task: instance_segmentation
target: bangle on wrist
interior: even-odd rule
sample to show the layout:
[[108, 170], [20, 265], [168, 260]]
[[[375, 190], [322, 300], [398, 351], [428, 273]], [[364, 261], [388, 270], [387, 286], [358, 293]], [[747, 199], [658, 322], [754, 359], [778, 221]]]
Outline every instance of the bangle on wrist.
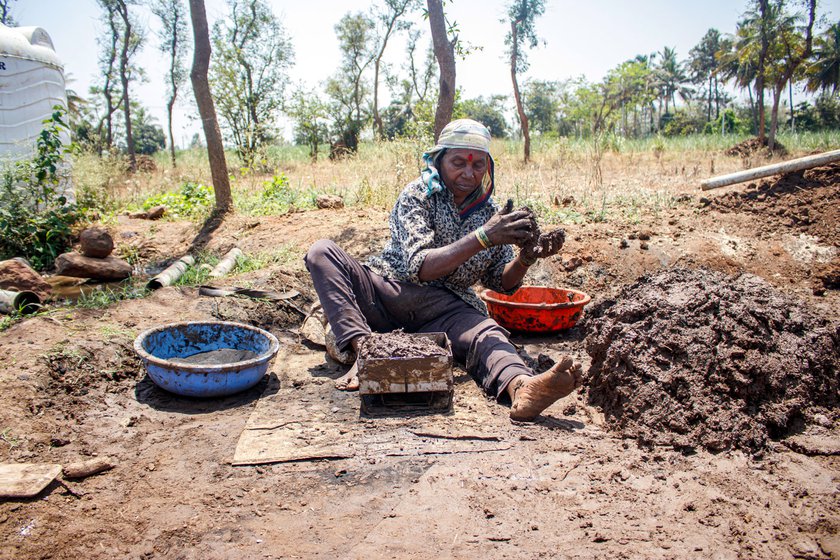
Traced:
[[475, 236], [483, 248], [486, 249], [490, 248], [492, 245], [486, 232], [482, 226], [475, 230], [474, 233]]
[[519, 262], [526, 267], [530, 267], [536, 263], [537, 259], [536, 257], [530, 258], [526, 257], [521, 251], [519, 254]]

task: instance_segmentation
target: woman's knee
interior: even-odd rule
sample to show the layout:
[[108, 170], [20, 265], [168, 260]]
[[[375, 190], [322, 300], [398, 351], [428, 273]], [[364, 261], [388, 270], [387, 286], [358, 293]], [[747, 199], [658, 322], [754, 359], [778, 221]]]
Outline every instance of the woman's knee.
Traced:
[[311, 270], [310, 265], [317, 265], [324, 262], [330, 255], [334, 255], [338, 247], [334, 241], [327, 239], [321, 239], [312, 244], [312, 245], [305, 255], [304, 259], [307, 269]]

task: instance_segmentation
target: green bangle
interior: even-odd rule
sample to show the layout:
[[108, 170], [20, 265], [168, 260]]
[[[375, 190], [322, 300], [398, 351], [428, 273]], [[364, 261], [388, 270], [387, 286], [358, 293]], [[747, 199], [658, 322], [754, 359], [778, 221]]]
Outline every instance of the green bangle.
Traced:
[[485, 228], [484, 230], [483, 226], [475, 230], [475, 235], [483, 248], [488, 249], [493, 245], [486, 233]]

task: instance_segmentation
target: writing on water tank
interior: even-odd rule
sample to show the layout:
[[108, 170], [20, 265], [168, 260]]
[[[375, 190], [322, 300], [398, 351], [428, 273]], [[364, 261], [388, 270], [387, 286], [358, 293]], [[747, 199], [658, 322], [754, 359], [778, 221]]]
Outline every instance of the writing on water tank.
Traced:
[[4, 61], [0, 61], [0, 70], [6, 70], [5, 62]]

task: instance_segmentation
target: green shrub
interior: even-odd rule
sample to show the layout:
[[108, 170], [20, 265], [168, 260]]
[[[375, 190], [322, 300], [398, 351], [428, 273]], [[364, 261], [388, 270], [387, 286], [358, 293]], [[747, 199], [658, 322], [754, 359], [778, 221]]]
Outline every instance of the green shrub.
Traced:
[[199, 218], [208, 214], [215, 200], [213, 190], [209, 187], [200, 183], [184, 182], [177, 193], [167, 192], [151, 196], [143, 202], [143, 209], [148, 210], [157, 206], [165, 206], [167, 210], [167, 215], [186, 218]]
[[51, 117], [44, 121], [44, 127], [37, 139], [37, 153], [32, 159], [17, 162], [2, 170], [2, 182], [0, 186], [0, 260], [20, 256], [26, 257], [35, 269], [43, 270], [52, 266], [55, 258], [70, 248], [72, 243], [72, 226], [81, 219], [76, 204], [69, 204], [66, 197], [61, 192], [59, 168], [68, 149], [62, 147], [60, 132], [67, 129], [63, 119], [64, 110], [57, 105]]

